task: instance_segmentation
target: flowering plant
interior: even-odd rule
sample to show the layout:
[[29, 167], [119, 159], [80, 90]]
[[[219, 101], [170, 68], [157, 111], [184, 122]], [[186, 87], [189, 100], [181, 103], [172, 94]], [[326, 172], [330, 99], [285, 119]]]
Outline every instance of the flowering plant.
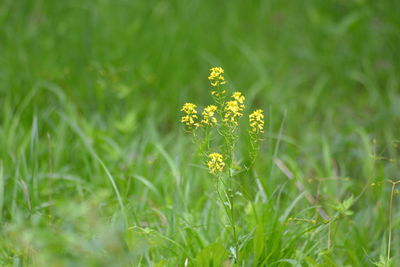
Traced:
[[[185, 103], [181, 109], [184, 113], [181, 119], [186, 131], [192, 135], [194, 141], [198, 146], [210, 173], [216, 177], [216, 191], [223, 206], [229, 221], [232, 234], [233, 244], [231, 250], [236, 261], [238, 260], [239, 254], [239, 242], [237, 234], [237, 229], [235, 221], [234, 196], [239, 192], [234, 193], [233, 184], [234, 169], [237, 169], [237, 163], [234, 167], [234, 153], [239, 137], [240, 120], [243, 116], [245, 108], [245, 96], [240, 92], [235, 92], [228, 98], [228, 90], [223, 87], [226, 83], [224, 76], [224, 70], [220, 67], [215, 67], [210, 69], [210, 74], [208, 78], [212, 87], [211, 95], [215, 104], [206, 106], [201, 114], [201, 119], [197, 114], [196, 105], [192, 103]], [[251, 163], [255, 160], [264, 129], [264, 119], [263, 110], [257, 109], [249, 115], [248, 132], [250, 136], [251, 149], [250, 153]]]

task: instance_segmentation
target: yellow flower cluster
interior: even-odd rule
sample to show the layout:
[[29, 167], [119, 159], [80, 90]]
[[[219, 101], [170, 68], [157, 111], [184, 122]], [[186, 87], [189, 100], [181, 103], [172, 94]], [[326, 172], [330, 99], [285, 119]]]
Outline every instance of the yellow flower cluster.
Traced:
[[226, 90], [222, 90], [220, 93], [214, 90], [212, 92], [211, 90], [211, 95], [214, 96], [218, 97], [225, 94], [226, 92]]
[[230, 122], [237, 126], [239, 122], [237, 122], [240, 117], [242, 117], [244, 108], [244, 103], [245, 97], [239, 92], [235, 92], [231, 97], [235, 100], [229, 101], [227, 102], [225, 107], [224, 109], [225, 113], [224, 118], [224, 122]]
[[249, 117], [250, 124], [251, 130], [251, 132], [256, 133], [263, 133], [264, 125], [264, 119], [263, 110], [259, 109], [250, 114]]
[[[239, 138], [239, 120], [243, 115], [245, 107], [245, 96], [240, 92], [234, 92], [228, 100], [227, 90], [220, 85], [225, 85], [224, 70], [220, 67], [215, 67], [210, 69], [210, 74], [208, 78], [214, 88], [211, 93], [213, 97], [214, 105], [209, 105], [204, 108], [200, 115], [196, 110], [197, 106], [192, 103], [185, 103], [181, 110], [185, 113], [181, 120], [184, 125], [186, 130], [193, 135], [194, 140], [199, 146], [200, 152], [208, 151], [214, 142], [213, 138], [216, 133], [221, 137], [216, 140], [221, 140], [228, 149], [225, 154], [215, 153], [209, 154], [206, 160], [206, 163], [210, 173], [221, 175], [224, 171], [226, 164], [231, 165], [233, 161], [233, 150]], [[261, 139], [260, 136], [264, 131], [264, 117], [263, 110], [258, 109], [249, 115], [249, 128], [250, 140], [254, 149], [251, 152], [251, 157], [255, 158], [256, 154], [255, 150], [259, 148], [258, 143]], [[215, 131], [208, 127], [215, 127]]]
[[198, 118], [197, 114], [196, 105], [191, 103], [185, 103], [181, 110], [182, 111], [186, 113], [186, 115], [181, 118], [181, 122], [183, 123], [190, 129], [194, 127], [199, 127], [199, 124], [196, 122]]
[[[242, 92], [235, 92], [234, 94], [233, 92], [232, 98], [235, 99], [238, 103], [243, 104], [245, 100], [245, 97], [240, 93]], [[244, 106], [243, 107], [244, 109]]]
[[216, 113], [217, 107], [214, 105], [210, 105], [206, 107], [202, 113], [203, 117], [203, 118], [201, 121], [202, 124], [213, 127], [214, 126], [217, 124], [217, 120], [215, 116], [215, 111]]
[[216, 172], [222, 172], [225, 165], [224, 160], [223, 162], [223, 157], [221, 154], [217, 153], [212, 153], [208, 155], [209, 159], [209, 160], [207, 163], [208, 169], [209, 167], [209, 172], [212, 174]]
[[217, 86], [221, 85], [226, 84], [226, 82], [224, 76], [222, 75], [224, 72], [224, 70], [220, 67], [214, 67], [210, 69], [211, 72], [208, 78], [210, 81], [212, 86]]

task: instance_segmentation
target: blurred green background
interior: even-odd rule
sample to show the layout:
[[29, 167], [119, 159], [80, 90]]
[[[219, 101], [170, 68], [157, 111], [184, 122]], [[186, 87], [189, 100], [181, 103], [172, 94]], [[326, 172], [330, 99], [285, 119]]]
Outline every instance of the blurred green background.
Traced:
[[[225, 69], [230, 89], [244, 91], [248, 105], [260, 107], [270, 112], [270, 123], [278, 126], [286, 113], [285, 132], [306, 152], [317, 153], [321, 146], [319, 139], [327, 137], [335, 152], [342, 153], [346, 142], [353, 142], [355, 129], [360, 128], [379, 142], [389, 144], [397, 139], [400, 111], [399, 78], [400, 4], [396, 1], [266, 1], [221, 1], [217, 3], [204, 1], [4, 1], [1, 5], [0, 21], [1, 53], [0, 61], [1, 99], [3, 109], [15, 109], [32, 93], [27, 113], [23, 112], [19, 127], [31, 127], [32, 114], [42, 113], [47, 116], [55, 110], [71, 105], [78, 114], [96, 128], [104, 130], [114, 138], [128, 142], [135, 136], [146, 135], [149, 122], [159, 135], [166, 135], [180, 128], [178, 110], [185, 101], [206, 105], [210, 100], [207, 76], [211, 66], [221, 66]], [[49, 88], [63, 94], [62, 101], [53, 94], [47, 92]], [[43, 123], [41, 134], [46, 134], [47, 123]], [[346, 151], [347, 160], [353, 160], [351, 151]]]
[[[156, 221], [154, 214], [150, 215], [145, 203], [158, 207], [176, 205], [189, 214], [190, 201], [177, 205], [179, 197], [170, 194], [181, 181], [173, 182], [179, 169], [187, 176], [194, 172], [188, 138], [184, 136], [180, 122], [180, 108], [184, 102], [195, 102], [202, 108], [211, 101], [208, 79], [209, 67], [218, 66], [224, 67], [229, 89], [243, 91], [248, 106], [266, 110], [266, 140], [257, 169], [270, 196], [275, 188], [289, 181], [273, 165], [272, 159], [279, 155], [303, 181], [317, 177], [338, 177], [351, 179], [345, 183], [325, 183], [309, 186], [322, 200], [339, 200], [352, 193], [357, 196], [370, 183], [376, 184], [356, 205], [360, 233], [350, 237], [366, 247], [353, 248], [354, 256], [341, 256], [338, 264], [370, 264], [384, 249], [387, 222], [386, 216], [390, 185], [384, 181], [399, 178], [400, 88], [400, 1], [335, 0], [323, 1], [266, 0], [262, 1], [205, 1], [152, 1], [105, 0], [89, 1], [1, 0], [0, 5], [0, 139], [1, 182], [0, 213], [4, 223], [13, 227], [3, 231], [4, 238], [16, 237], [13, 244], [32, 239], [18, 236], [19, 229], [47, 229], [47, 208], [54, 206], [68, 211], [70, 199], [76, 201], [77, 207], [90, 210], [92, 198], [99, 194], [97, 201], [107, 207], [102, 219], [109, 218], [119, 206], [110, 181], [96, 158], [100, 157], [115, 179], [125, 205], [136, 212], [137, 218], [131, 221]], [[26, 251], [15, 245], [3, 245], [2, 256], [15, 264], [30, 258], [10, 251]], [[182, 194], [199, 197], [209, 190], [208, 184], [196, 179], [193, 186]], [[298, 193], [293, 186], [284, 193], [288, 204]], [[52, 240], [41, 247], [56, 247], [66, 241]], [[375, 220], [365, 222], [374, 209]], [[57, 248], [42, 259], [56, 255]], [[66, 214], [54, 212], [53, 216], [61, 218]], [[44, 230], [42, 241], [50, 239]], [[351, 248], [351, 240], [341, 246]], [[132, 175], [144, 179], [129, 180]], [[400, 242], [397, 236], [394, 247]]]
[[[253, 103], [257, 101], [278, 110], [288, 110], [292, 127], [318, 125], [323, 129], [357, 123], [372, 129], [399, 114], [397, 89], [399, 29], [399, 3], [395, 1], [259, 1], [221, 1], [217, 3], [205, 1], [4, 1], [1, 7], [1, 78], [2, 98], [11, 97], [15, 106], [34, 87], [44, 83], [51, 83], [61, 88], [67, 100], [73, 102], [86, 117], [101, 114], [106, 123], [110, 113], [120, 117], [135, 109], [139, 123], [153, 116], [163, 132], [175, 127], [178, 107], [189, 98], [204, 102], [209, 97], [206, 77], [211, 66], [219, 65], [224, 67], [232, 88], [243, 90]], [[52, 104], [50, 98], [46, 104]]]

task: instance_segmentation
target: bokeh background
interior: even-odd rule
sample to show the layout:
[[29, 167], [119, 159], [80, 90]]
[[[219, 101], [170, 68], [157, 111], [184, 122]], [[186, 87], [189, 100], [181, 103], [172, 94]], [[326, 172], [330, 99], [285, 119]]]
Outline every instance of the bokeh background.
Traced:
[[[11, 95], [15, 105], [33, 88], [41, 83], [50, 83], [63, 91], [67, 100], [73, 103], [87, 117], [100, 115], [106, 124], [111, 114], [120, 117], [135, 111], [138, 125], [151, 117], [164, 133], [176, 127], [177, 110], [183, 102], [192, 99], [202, 103], [209, 98], [206, 78], [210, 67], [216, 65], [225, 67], [231, 88], [243, 90], [249, 97], [250, 103], [258, 102], [279, 112], [288, 110], [289, 127], [315, 127], [322, 130], [345, 126], [352, 123], [360, 123], [372, 130], [398, 115], [397, 77], [399, 66], [398, 2], [394, 1], [309, 1], [305, 3], [290, 1], [220, 1], [216, 3], [209, 1], [2, 1], [1, 24], [1, 61], [2, 97]], [[46, 99], [48, 106], [52, 104], [51, 99]]]
[[[351, 145], [360, 141], [356, 129], [362, 129], [369, 137], [385, 144], [390, 144], [397, 139], [400, 111], [399, 78], [400, 4], [394, 1], [274, 1], [151, 1], [5, 1], [1, 5], [1, 55], [0, 70], [2, 107], [17, 108], [24, 100], [30, 103], [18, 127], [32, 127], [32, 113], [49, 115], [56, 110], [69, 105], [90, 125], [123, 142], [128, 142], [137, 136], [147, 136], [151, 126], [160, 137], [177, 132], [181, 104], [192, 101], [203, 106], [210, 101], [207, 77], [211, 66], [221, 66], [225, 69], [230, 89], [242, 91], [247, 97], [248, 105], [266, 109], [270, 124], [278, 128], [284, 117], [287, 136], [304, 152], [316, 156], [325, 138], [332, 146], [332, 151], [352, 163], [359, 155], [351, 152]], [[48, 122], [40, 125], [45, 135]], [[391, 149], [384, 144], [383, 150]]]
[[[207, 77], [212, 66], [224, 67], [229, 89], [243, 92], [249, 107], [265, 109], [266, 118], [266, 141], [261, 153], [258, 172], [269, 177], [264, 181], [267, 194], [288, 181], [271, 161], [276, 156], [282, 158], [305, 183], [317, 177], [339, 177], [346, 182], [330, 181], [307, 185], [322, 200], [339, 200], [351, 194], [359, 195], [369, 183], [375, 185], [356, 205], [357, 215], [354, 220], [361, 233], [350, 237], [366, 247], [354, 248], [354, 256], [342, 256], [343, 262], [357, 263], [361, 256], [364, 264], [371, 263], [384, 249], [387, 222], [385, 218], [390, 187], [385, 180], [398, 178], [400, 118], [400, 1], [336, 0], [289, 1], [285, 0], [245, 1], [212, 1], [208, 0], [178, 1], [79, 0], [57, 1], [33, 0], [1, 0], [0, 9], [0, 157], [4, 189], [1, 194], [1, 215], [13, 227], [2, 233], [16, 244], [34, 241], [16, 234], [22, 231], [32, 231], [42, 239], [46, 261], [68, 241], [52, 240], [47, 234], [43, 212], [53, 203], [49, 196], [58, 203], [61, 218], [76, 208], [68, 208], [72, 199], [81, 208], [102, 190], [112, 192], [98, 202], [119, 207], [108, 179], [92, 155], [98, 155], [113, 175], [126, 201], [125, 205], [146, 217], [146, 224], [158, 218], [146, 208], [146, 203], [157, 207], [174, 203], [181, 208], [191, 204], [177, 204], [170, 195], [176, 186], [174, 176], [178, 169], [191, 164], [189, 144], [180, 124], [180, 108], [184, 102], [195, 102], [202, 108], [211, 101]], [[199, 197], [209, 188], [200, 179], [194, 179], [191, 195]], [[295, 188], [283, 194], [289, 201], [298, 193]], [[25, 214], [36, 215], [30, 226], [26, 228]], [[131, 181], [125, 178], [137, 173], [144, 179]], [[367, 223], [365, 217], [373, 211], [376, 218]], [[81, 213], [70, 224], [82, 223]], [[20, 245], [10, 245], [3, 251], [11, 251]], [[81, 231], [69, 233], [79, 240]], [[78, 254], [71, 245], [70, 255]], [[343, 246], [350, 246], [352, 240], [346, 240]], [[184, 173], [198, 172], [191, 167]]]

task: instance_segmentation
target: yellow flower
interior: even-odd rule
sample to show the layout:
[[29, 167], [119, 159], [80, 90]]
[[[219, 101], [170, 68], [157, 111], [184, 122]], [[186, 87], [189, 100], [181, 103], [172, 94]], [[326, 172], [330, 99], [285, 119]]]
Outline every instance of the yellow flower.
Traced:
[[181, 110], [182, 111], [186, 113], [186, 115], [181, 118], [181, 122], [185, 124], [189, 129], [192, 129], [193, 127], [197, 127], [200, 125], [196, 122], [198, 118], [197, 114], [196, 105], [191, 103], [185, 103]]
[[249, 118], [251, 130], [252, 133], [259, 133], [257, 132], [263, 133], [264, 125], [264, 119], [263, 110], [259, 109], [250, 114], [249, 117]]
[[240, 93], [242, 92], [235, 92], [234, 94], [233, 92], [232, 98], [236, 100], [238, 103], [243, 104], [245, 99], [245, 97]]
[[212, 174], [216, 172], [222, 172], [225, 165], [222, 155], [218, 153], [212, 153], [208, 155], [209, 160], [207, 163], [208, 169], [209, 167], [209, 172]]
[[217, 121], [217, 120], [215, 117], [215, 113], [217, 109], [218, 108], [214, 105], [210, 105], [206, 107], [202, 113], [203, 117], [203, 120], [200, 122], [203, 123], [205, 125], [211, 126], [212, 127], [216, 125]]
[[217, 97], [221, 96], [219, 95], [224, 95], [227, 91], [226, 90], [222, 90], [220, 93], [216, 91], [212, 90], [214, 91], [211, 91], [211, 95]]
[[235, 92], [231, 97], [235, 100], [229, 101], [227, 102], [225, 107], [224, 109], [225, 113], [223, 122], [230, 122], [236, 125], [238, 125], [238, 121], [237, 123], [238, 118], [242, 117], [242, 112], [244, 109], [244, 103], [243, 105], [245, 98], [240, 92]]
[[217, 86], [221, 85], [226, 84], [226, 82], [224, 76], [222, 75], [224, 72], [224, 70], [220, 67], [214, 67], [210, 69], [210, 74], [208, 78], [210, 81], [212, 86]]

